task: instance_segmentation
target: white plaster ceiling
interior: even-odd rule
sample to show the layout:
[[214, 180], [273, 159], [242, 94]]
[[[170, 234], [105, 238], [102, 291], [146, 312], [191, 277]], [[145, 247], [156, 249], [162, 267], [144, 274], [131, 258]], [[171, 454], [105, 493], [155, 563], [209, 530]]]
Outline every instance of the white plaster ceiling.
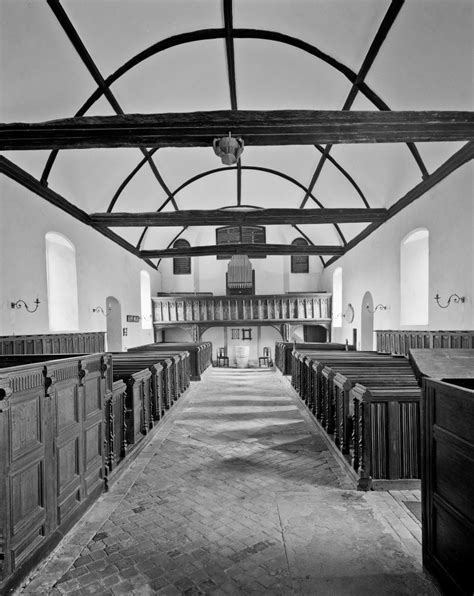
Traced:
[[[364, 81], [393, 110], [472, 110], [472, 0], [419, 0], [405, 2]], [[46, 1], [1, 0], [0, 5], [1, 122], [35, 122], [73, 116], [97, 87]], [[221, 0], [62, 0], [61, 4], [102, 76], [106, 78], [129, 59], [160, 40], [188, 32], [225, 27]], [[124, 113], [150, 113], [231, 109], [225, 43], [222, 38], [182, 44], [159, 53], [139, 64], [110, 86]], [[303, 40], [357, 72], [391, 3], [387, 0], [233, 0], [233, 27], [279, 32]], [[324, 62], [290, 45], [259, 39], [234, 40], [237, 101], [238, 109], [303, 109], [340, 110], [352, 86], [348, 79]], [[119, 186], [144, 157], [138, 149], [61, 150], [48, 177], [48, 186], [88, 213], [106, 211]], [[299, 207], [306, 193], [299, 186], [269, 173], [246, 169], [246, 165], [275, 169], [307, 187], [322, 154], [313, 146], [246, 147], [242, 155], [242, 204], [264, 207]], [[330, 154], [352, 177], [371, 207], [389, 207], [422, 179], [420, 169], [405, 144], [366, 145], [335, 145]], [[210, 148], [159, 149], [153, 159], [169, 190], [175, 191], [190, 177], [223, 166]], [[215, 209], [237, 203], [237, 177], [235, 169], [203, 177], [176, 194], [178, 209]], [[159, 209], [168, 197], [148, 166], [143, 166], [117, 199], [113, 211], [153, 211]], [[312, 193], [324, 207], [365, 207], [359, 192], [333, 163], [327, 160]], [[463, 145], [456, 143], [418, 144], [419, 152], [430, 173]], [[6, 157], [39, 179], [50, 152], [5, 152]], [[308, 225], [301, 228], [315, 244], [342, 244], [333, 226]], [[140, 248], [166, 248], [180, 229], [149, 230]], [[115, 113], [103, 96], [84, 115], [110, 115]], [[116, 228], [116, 232], [135, 245], [143, 230]], [[373, 110], [377, 109], [359, 92], [351, 109]], [[365, 225], [357, 224], [342, 226], [346, 242], [355, 237]], [[290, 243], [296, 231], [284, 225]], [[304, 207], [316, 207], [311, 198]], [[174, 210], [168, 202], [163, 211]]]

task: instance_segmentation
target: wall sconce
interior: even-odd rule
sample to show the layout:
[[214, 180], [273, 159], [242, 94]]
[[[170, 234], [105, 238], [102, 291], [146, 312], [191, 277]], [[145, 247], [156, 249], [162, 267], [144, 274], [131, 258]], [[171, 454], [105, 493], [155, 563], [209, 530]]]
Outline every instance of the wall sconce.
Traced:
[[102, 315], [107, 317], [109, 314], [111, 310], [111, 309], [110, 305], [107, 310], [108, 310], [107, 314], [101, 306], [97, 306], [93, 308], [92, 307], [92, 312], [97, 313], [101, 313]]
[[447, 308], [450, 304], [452, 300], [455, 303], [463, 303], [465, 302], [465, 298], [464, 296], [460, 296], [455, 293], [450, 295], [448, 299], [447, 304], [443, 306], [439, 301], [440, 299], [438, 292], [434, 298], [440, 308]]
[[30, 309], [24, 300], [20, 299], [15, 302], [11, 302], [11, 308], [14, 309], [18, 309], [22, 308], [22, 306], [30, 313], [34, 313], [38, 309], [40, 302], [38, 298], [34, 301], [35, 306], [36, 305], [34, 309]]
[[374, 307], [376, 308], [371, 309], [369, 304], [366, 304], [366, 310], [373, 314], [378, 310], [387, 310], [389, 306], [385, 305], [379, 304]]
[[236, 164], [244, 148], [244, 142], [242, 138], [233, 138], [230, 131], [227, 137], [215, 138], [213, 142], [213, 146], [215, 154], [220, 157], [223, 164], [226, 165], [231, 165]]

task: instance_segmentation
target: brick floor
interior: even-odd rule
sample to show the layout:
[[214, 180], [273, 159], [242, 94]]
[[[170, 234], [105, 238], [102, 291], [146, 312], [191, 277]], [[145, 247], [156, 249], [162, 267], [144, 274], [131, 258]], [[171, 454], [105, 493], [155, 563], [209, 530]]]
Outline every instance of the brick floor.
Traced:
[[212, 369], [179, 400], [147, 446], [113, 486], [68, 535], [51, 556], [32, 573], [16, 594], [185, 595], [212, 594], [439, 594], [422, 572], [419, 522], [403, 505], [403, 500], [417, 500], [418, 493], [361, 493], [353, 490], [347, 477], [334, 459], [323, 436], [302, 409], [302, 405], [277, 373], [269, 369], [253, 370]]

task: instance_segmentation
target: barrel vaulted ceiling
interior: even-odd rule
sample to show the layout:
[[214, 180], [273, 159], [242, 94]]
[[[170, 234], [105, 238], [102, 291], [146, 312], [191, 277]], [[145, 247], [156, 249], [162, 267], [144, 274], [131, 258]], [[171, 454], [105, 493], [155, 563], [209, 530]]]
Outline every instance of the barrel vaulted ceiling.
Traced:
[[[216, 225], [210, 214], [187, 213], [198, 210], [222, 210], [220, 214], [247, 206], [284, 211], [261, 212], [267, 226], [267, 242], [284, 246], [303, 236], [326, 266], [473, 156], [472, 83], [472, 0], [233, 0], [2, 0], [0, 4], [1, 80], [0, 171], [156, 266], [177, 237], [190, 238], [193, 250], [209, 241], [199, 224]], [[150, 127], [174, 124], [173, 135], [180, 133], [181, 114], [191, 114], [195, 141], [152, 142], [152, 136], [114, 146], [101, 136], [102, 121], [127, 126], [117, 134], [130, 135], [130, 121], [116, 115], [151, 115]], [[66, 127], [92, 123], [99, 142], [86, 142], [81, 135], [76, 146], [15, 123], [37, 123], [72, 118]], [[228, 132], [243, 138], [245, 147], [236, 166], [223, 165], [212, 149], [212, 136], [227, 136]], [[313, 131], [307, 136], [278, 136], [289, 122], [295, 131]], [[364, 136], [345, 136], [346, 124], [363, 127]], [[406, 143], [403, 124], [409, 112], [416, 121], [415, 129], [407, 128]], [[388, 117], [398, 136], [388, 136], [385, 120], [376, 120]], [[431, 129], [434, 111], [439, 117]], [[89, 117], [111, 116], [109, 121]], [[354, 119], [360, 112], [363, 122]]]

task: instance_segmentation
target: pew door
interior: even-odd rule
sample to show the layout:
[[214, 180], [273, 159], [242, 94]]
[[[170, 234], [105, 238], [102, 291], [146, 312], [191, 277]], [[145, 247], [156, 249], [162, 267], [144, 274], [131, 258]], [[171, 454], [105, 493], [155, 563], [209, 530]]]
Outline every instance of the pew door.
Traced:
[[111, 378], [105, 376], [106, 368], [102, 368], [102, 361], [98, 359], [96, 354], [88, 357], [81, 358], [79, 391], [82, 407], [83, 447], [83, 468], [82, 489], [85, 497], [89, 496], [93, 491], [102, 487], [105, 461], [104, 442], [104, 430], [103, 397], [106, 392], [106, 386], [109, 385], [109, 392], [112, 386]]
[[11, 399], [0, 402], [0, 441], [2, 449], [0, 456], [5, 467], [3, 477], [4, 487], [0, 509], [2, 517], [3, 532], [0, 526], [0, 533], [3, 537], [6, 575], [14, 571], [36, 549], [55, 526], [54, 512], [48, 505], [54, 498], [54, 488], [48, 480], [54, 476], [54, 469], [52, 444], [53, 420], [54, 413], [50, 399], [45, 398], [43, 366], [32, 365], [2, 380], [12, 392]]
[[[56, 495], [57, 525], [62, 524], [78, 507], [83, 497], [83, 491], [81, 485], [81, 475], [83, 466], [81, 429], [82, 425], [79, 389], [78, 362], [55, 363], [47, 366], [47, 384], [53, 382], [47, 390], [54, 407], [55, 415], [56, 436], [54, 440], [54, 445], [56, 473]], [[52, 477], [48, 482], [55, 482]]]

